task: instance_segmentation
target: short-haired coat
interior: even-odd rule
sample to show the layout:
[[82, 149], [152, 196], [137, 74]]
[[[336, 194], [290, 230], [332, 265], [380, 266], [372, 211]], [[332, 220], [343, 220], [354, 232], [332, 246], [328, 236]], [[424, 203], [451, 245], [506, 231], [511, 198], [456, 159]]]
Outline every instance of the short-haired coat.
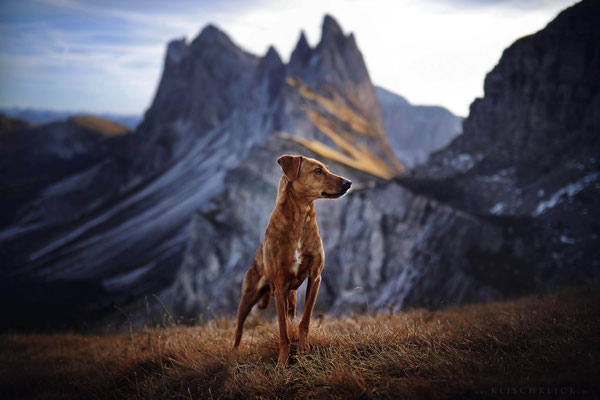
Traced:
[[296, 311], [296, 291], [304, 280], [308, 278], [303, 316], [299, 325], [299, 335], [298, 352], [305, 353], [309, 349], [307, 340], [311, 316], [321, 281], [321, 273], [324, 263], [324, 251], [316, 220], [314, 201], [321, 198], [336, 198], [345, 194], [351, 186], [351, 181], [330, 172], [326, 166], [317, 160], [303, 156], [283, 155], [277, 161], [281, 167], [283, 174], [280, 180], [275, 208], [271, 215], [264, 239], [257, 251], [254, 262], [244, 277], [240, 302], [237, 314], [237, 324], [234, 343], [234, 347], [239, 347], [244, 322], [253, 306], [260, 300], [259, 308], [265, 308], [269, 305], [271, 296], [275, 298], [280, 334], [280, 348], [278, 367], [287, 364], [290, 350], [290, 342], [287, 329], [287, 317], [294, 318]]

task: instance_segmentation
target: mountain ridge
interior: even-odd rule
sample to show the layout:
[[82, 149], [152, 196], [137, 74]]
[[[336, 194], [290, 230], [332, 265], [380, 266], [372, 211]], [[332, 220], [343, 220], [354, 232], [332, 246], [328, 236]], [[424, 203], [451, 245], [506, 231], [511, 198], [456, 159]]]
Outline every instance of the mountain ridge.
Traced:
[[[3, 300], [21, 304], [5, 320], [12, 326], [30, 327], [37, 322], [26, 319], [41, 307], [24, 298], [32, 286], [44, 299], [43, 313], [49, 324], [101, 326], [110, 330], [161, 316], [165, 307], [190, 321], [234, 312], [242, 279], [262, 237], [274, 201], [280, 169], [275, 160], [281, 154], [299, 154], [325, 159], [333, 171], [352, 179], [357, 189], [339, 200], [316, 202], [327, 259], [316, 310], [337, 314], [419, 306], [438, 307], [449, 304], [505, 298], [556, 284], [578, 282], [585, 276], [596, 277], [594, 266], [569, 273], [570, 266], [589, 258], [594, 228], [588, 223], [580, 233], [573, 229], [584, 216], [569, 205], [563, 212], [562, 223], [572, 216], [568, 229], [552, 227], [552, 195], [543, 198], [548, 211], [536, 216], [493, 211], [483, 196], [460, 197], [476, 188], [491, 188], [488, 199], [510, 199], [510, 190], [519, 190], [507, 161], [496, 157], [482, 163], [472, 178], [462, 179], [462, 164], [477, 163], [478, 152], [463, 152], [461, 146], [467, 140], [493, 154], [496, 147], [514, 145], [486, 140], [488, 121], [511, 123], [511, 100], [527, 92], [527, 84], [511, 86], [520, 72], [520, 54], [505, 53], [498, 65], [516, 65], [509, 74], [490, 72], [490, 97], [475, 102], [462, 134], [409, 175], [398, 176], [405, 166], [400, 164], [385, 130], [385, 114], [353, 36], [346, 34], [329, 15], [323, 22], [323, 39], [312, 49], [302, 33], [287, 66], [273, 48], [260, 58], [246, 53], [214, 26], [206, 27], [195, 40], [176, 39], [167, 45], [163, 73], [151, 106], [134, 134], [114, 138], [119, 144], [108, 158], [63, 180], [15, 211], [16, 219], [0, 233], [15, 232], [10, 242], [2, 241], [6, 264], [2, 271]], [[597, 211], [589, 201], [596, 181], [590, 179], [580, 191], [569, 189], [593, 215]], [[593, 173], [585, 163], [580, 173], [569, 172], [553, 185]], [[579, 68], [575, 58], [556, 55], [566, 70]], [[551, 52], [556, 41], [543, 41], [539, 49]], [[524, 111], [532, 109], [527, 96], [517, 103]], [[542, 95], [535, 107], [543, 109], [549, 98]], [[492, 115], [485, 104], [503, 103]], [[584, 66], [583, 79], [595, 76]], [[586, 239], [583, 246], [563, 242]], [[561, 255], [560, 264], [552, 259], [554, 251]], [[574, 20], [585, 19], [582, 11], [577, 11]], [[595, 119], [578, 119], [596, 127]], [[90, 196], [77, 203], [81, 192]], [[586, 41], [595, 31], [582, 34]], [[505, 194], [493, 191], [506, 186]], [[594, 61], [583, 57], [586, 66]]]

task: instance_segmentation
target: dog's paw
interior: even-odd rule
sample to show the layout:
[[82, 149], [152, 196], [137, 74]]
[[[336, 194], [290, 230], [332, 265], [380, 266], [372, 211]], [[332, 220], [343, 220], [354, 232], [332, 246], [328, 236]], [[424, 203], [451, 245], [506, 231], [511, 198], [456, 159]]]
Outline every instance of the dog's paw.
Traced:
[[299, 341], [298, 346], [297, 353], [300, 354], [308, 354], [310, 351], [310, 347], [307, 341], [307, 340], [301, 338]]
[[277, 363], [277, 367], [278, 369], [282, 369], [286, 368], [286, 367], [288, 363], [288, 357], [282, 357], [280, 354], [280, 356]]

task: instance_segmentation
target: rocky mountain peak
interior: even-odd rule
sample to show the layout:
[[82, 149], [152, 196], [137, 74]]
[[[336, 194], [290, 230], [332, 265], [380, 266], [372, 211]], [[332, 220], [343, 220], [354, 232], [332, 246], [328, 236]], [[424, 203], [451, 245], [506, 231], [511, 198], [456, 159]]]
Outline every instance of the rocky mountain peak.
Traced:
[[270, 46], [265, 56], [260, 59], [257, 70], [257, 76], [259, 81], [266, 82], [266, 88], [268, 95], [268, 102], [272, 104], [283, 85], [285, 73], [285, 65], [282, 61], [278, 53], [273, 46]]
[[147, 154], [153, 152], [161, 155], [139, 157], [140, 169], [147, 172], [160, 170], [167, 163], [179, 157], [188, 150], [191, 142], [196, 138], [217, 127], [230, 116], [235, 105], [244, 99], [249, 99], [256, 72], [260, 59], [246, 52], [239, 47], [223, 32], [213, 25], [207, 25], [201, 32], [188, 46], [183, 39], [170, 42], [167, 52], [161, 79], [154, 99], [138, 129], [144, 136], [140, 151]]
[[257, 75], [259, 80], [265, 78], [271, 82], [271, 85], [280, 85], [283, 83], [283, 79], [285, 72], [285, 65], [274, 47], [270, 46], [266, 54], [260, 60], [257, 69]]
[[332, 16], [327, 14], [324, 18], [322, 25], [322, 34], [321, 43], [328, 44], [336, 44], [340, 40], [346, 39], [340, 26], [336, 20]]
[[[288, 68], [288, 75], [303, 78], [309, 86], [316, 88], [320, 83], [340, 88], [345, 84], [360, 84], [366, 80], [370, 82], [368, 72], [361, 53], [358, 48], [353, 34], [344, 35], [343, 30], [333, 17], [326, 15], [323, 20], [321, 40], [315, 49], [311, 49], [306, 39], [304, 32], [301, 32], [298, 42], [291, 56]], [[319, 81], [319, 76], [324, 78]]]
[[359, 104], [363, 112], [368, 115], [370, 119], [380, 119], [381, 112], [378, 106], [368, 72], [361, 53], [357, 47], [353, 35], [345, 36], [341, 27], [333, 17], [325, 15], [322, 25], [322, 35], [319, 44], [313, 49], [309, 46], [303, 31], [292, 54], [287, 70], [287, 75], [298, 79], [313, 91], [335, 91], [337, 95], [342, 97], [352, 103]]
[[334, 66], [347, 75], [347, 77], [356, 80], [361, 80], [369, 76], [362, 55], [356, 45], [356, 42], [353, 34], [345, 35], [342, 29], [335, 19], [329, 15], [325, 15], [322, 27], [322, 36], [315, 53], [319, 54], [321, 59], [325, 58], [328, 59], [332, 57], [338, 58], [344, 63], [338, 63], [329, 66]]
[[284, 64], [283, 63], [280, 56], [276, 50], [273, 46], [269, 46], [268, 50], [264, 57], [260, 61], [259, 65], [264, 65], [281, 66]]
[[[307, 43], [304, 33], [301, 34], [286, 71], [286, 83], [311, 106], [304, 105], [303, 109], [308, 110], [308, 116], [316, 130], [304, 131], [305, 139], [322, 141], [328, 144], [338, 159], [351, 159], [350, 164], [370, 165], [369, 171], [379, 176], [391, 176], [403, 170], [403, 166], [397, 161], [389, 145], [383, 124], [382, 112], [361, 53], [357, 46], [353, 35], [346, 36], [338, 23], [329, 15], [325, 15], [322, 26], [322, 36], [318, 45], [313, 49]], [[369, 148], [368, 152], [360, 151], [356, 148]], [[350, 158], [347, 152], [352, 147]]]
[[188, 48], [185, 37], [180, 39], [176, 39], [169, 42], [167, 48], [166, 58], [167, 62], [171, 62], [178, 63], [187, 56], [187, 52]]
[[311, 55], [312, 50], [306, 39], [304, 31], [301, 31], [299, 39], [291, 55], [289, 63], [287, 67], [288, 69], [288, 75], [293, 76], [297, 75], [303, 69], [307, 63]]
[[209, 25], [205, 26], [197, 37], [192, 43], [200, 44], [200, 43], [204, 44], [219, 45], [230, 47], [237, 47], [231, 40], [228, 35], [212, 24], [207, 24]]

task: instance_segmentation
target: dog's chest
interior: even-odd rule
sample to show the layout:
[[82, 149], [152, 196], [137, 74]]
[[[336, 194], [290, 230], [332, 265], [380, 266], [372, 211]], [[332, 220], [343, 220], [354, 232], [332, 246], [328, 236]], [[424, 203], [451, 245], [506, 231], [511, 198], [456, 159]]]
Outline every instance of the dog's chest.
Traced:
[[297, 243], [294, 253], [294, 258], [293, 263], [291, 268], [291, 272], [294, 276], [298, 276], [299, 270], [299, 268], [302, 262], [302, 239], [300, 238]]

